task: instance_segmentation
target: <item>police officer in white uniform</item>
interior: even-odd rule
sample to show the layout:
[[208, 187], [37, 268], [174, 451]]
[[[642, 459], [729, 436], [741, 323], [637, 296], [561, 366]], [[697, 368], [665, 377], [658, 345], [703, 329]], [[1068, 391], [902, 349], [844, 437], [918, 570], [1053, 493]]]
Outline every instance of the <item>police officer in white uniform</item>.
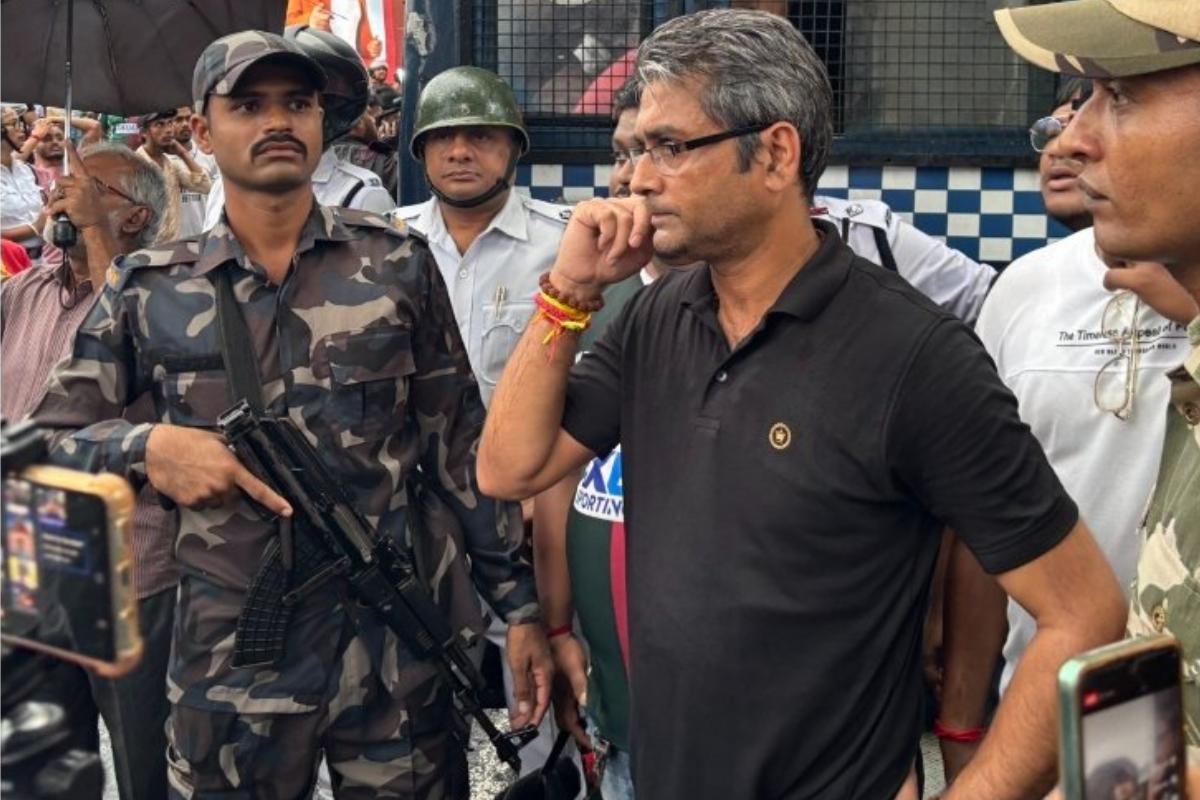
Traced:
[[415, 159], [424, 164], [433, 197], [423, 203], [399, 208], [395, 215], [427, 239], [448, 288], [461, 333], [486, 407], [507, 361], [532, 314], [539, 276], [551, 268], [570, 214], [570, 208], [523, 197], [511, 187], [518, 158], [529, 150], [529, 140], [511, 90], [498, 76], [476, 67], [458, 67], [439, 74], [423, 90], [417, 108], [417, 118], [410, 148]]
[[[284, 35], [317, 61], [326, 74], [328, 83], [321, 97], [324, 111], [324, 153], [312, 177], [313, 192], [320, 205], [339, 206], [385, 214], [394, 210], [397, 204], [374, 172], [339, 159], [329, 144], [350, 130], [365, 110], [369, 96], [368, 77], [360, 57], [351, 46], [333, 34], [306, 26], [288, 26]], [[206, 231], [219, 221], [224, 205], [223, 182], [219, 179], [214, 181], [208, 196], [204, 224]]]
[[[423, 164], [433, 197], [424, 203], [399, 208], [394, 215], [426, 238], [447, 286], [454, 311], [486, 407], [506, 363], [534, 312], [533, 298], [539, 287], [539, 276], [551, 268], [570, 214], [570, 208], [521, 197], [512, 187], [517, 161], [531, 146], [512, 90], [494, 73], [467, 65], [441, 72], [426, 85], [419, 98], [410, 149], [415, 160]], [[537, 739], [521, 750], [523, 774], [543, 766], [554, 740], [553, 715], [546, 715]], [[501, 658], [509, 707], [514, 704], [507, 658]], [[493, 624], [487, 638], [503, 649], [503, 628]]]
[[883, 202], [870, 200], [848, 200], [818, 195], [813, 200], [813, 216], [825, 219], [835, 224], [847, 245], [859, 255], [902, 276], [917, 290], [970, 325], [974, 325], [986, 295], [997, 274], [992, 267], [974, 261], [937, 239], [926, 234], [904, 220]]

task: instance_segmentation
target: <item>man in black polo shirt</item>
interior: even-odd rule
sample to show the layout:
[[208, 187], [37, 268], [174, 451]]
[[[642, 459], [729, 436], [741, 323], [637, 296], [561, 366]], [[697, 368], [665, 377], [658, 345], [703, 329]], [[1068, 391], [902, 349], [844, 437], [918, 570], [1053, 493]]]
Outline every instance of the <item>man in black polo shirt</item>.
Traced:
[[[710, 11], [679, 18], [659, 28], [639, 49], [637, 69], [646, 86], [638, 118], [634, 198], [581, 203], [571, 220], [540, 303], [546, 311], [531, 322], [497, 389], [479, 453], [478, 476], [483, 492], [506, 497], [530, 497], [619, 442], [622, 446], [630, 626], [631, 745], [636, 793], [653, 799], [914, 798], [921, 697], [921, 625], [941, 528], [950, 524], [1040, 627], [978, 756], [953, 787], [949, 797], [998, 800], [1033, 796], [1051, 786], [1055, 760], [1054, 673], [1066, 656], [1120, 636], [1125, 609], [1116, 580], [977, 341], [965, 326], [886, 271], [853, 255], [828, 224], [809, 220], [805, 189], [819, 179], [831, 141], [829, 82], [819, 61], [799, 34], [779, 16], [749, 11]], [[574, 368], [576, 310], [593, 307], [603, 288], [640, 268], [652, 251], [672, 263], [706, 262], [706, 267], [671, 272], [633, 298]]]

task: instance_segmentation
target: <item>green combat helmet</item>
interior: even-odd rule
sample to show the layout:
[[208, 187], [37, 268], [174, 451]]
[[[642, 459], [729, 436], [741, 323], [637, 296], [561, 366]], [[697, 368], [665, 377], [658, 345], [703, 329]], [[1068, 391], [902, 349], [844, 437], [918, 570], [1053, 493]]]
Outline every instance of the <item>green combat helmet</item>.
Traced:
[[456, 207], [474, 207], [485, 203], [510, 187], [509, 178], [515, 169], [517, 160], [530, 150], [530, 140], [514, 95], [510, 87], [494, 73], [477, 67], [459, 66], [445, 71], [435, 76], [423, 89], [418, 100], [414, 130], [410, 143], [410, 151], [414, 159], [423, 162], [423, 139], [431, 130], [482, 125], [506, 127], [515, 132], [520, 143], [512, 155], [506, 177], [499, 179], [493, 187], [481, 195], [463, 200], [446, 197], [430, 182], [431, 191], [443, 202]]

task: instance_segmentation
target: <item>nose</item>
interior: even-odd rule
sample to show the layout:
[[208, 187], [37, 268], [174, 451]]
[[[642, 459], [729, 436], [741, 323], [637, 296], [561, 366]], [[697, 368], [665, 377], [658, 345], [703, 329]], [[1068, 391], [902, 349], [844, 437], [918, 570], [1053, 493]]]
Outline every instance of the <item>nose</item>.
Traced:
[[1102, 114], [1102, 106], [1107, 100], [1101, 91], [1096, 91], [1075, 113], [1070, 122], [1058, 137], [1051, 142], [1055, 156], [1076, 161], [1082, 164], [1097, 160], [1100, 155], [1099, 139], [1097, 135], [1099, 121]]
[[635, 160], [631, 159], [631, 167], [632, 173], [630, 181], [630, 188], [633, 193], [639, 195], [646, 195], [660, 192], [662, 182], [660, 174], [653, 164], [653, 160], [649, 153], [643, 153]]
[[454, 131], [448, 142], [447, 154], [448, 158], [458, 161], [470, 160], [473, 154], [470, 144], [469, 131], [462, 129]]
[[615, 195], [621, 194], [622, 190], [631, 191], [630, 186], [633, 175], [635, 169], [634, 162], [630, 160], [619, 166], [614, 166], [612, 176], [612, 180], [611, 193]]
[[265, 113], [265, 121], [266, 129], [271, 132], [288, 131], [292, 130], [292, 115], [284, 103], [269, 103]]

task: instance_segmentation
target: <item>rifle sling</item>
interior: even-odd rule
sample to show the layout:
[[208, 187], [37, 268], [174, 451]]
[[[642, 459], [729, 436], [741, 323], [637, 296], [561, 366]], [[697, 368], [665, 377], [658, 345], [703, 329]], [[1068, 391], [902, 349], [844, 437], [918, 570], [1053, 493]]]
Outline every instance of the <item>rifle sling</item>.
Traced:
[[213, 278], [216, 294], [216, 307], [221, 351], [228, 380], [231, 403], [236, 403], [244, 399], [258, 415], [262, 415], [265, 411], [261, 380], [254, 343], [233, 291], [231, 271], [235, 268], [228, 264], [217, 270]]

